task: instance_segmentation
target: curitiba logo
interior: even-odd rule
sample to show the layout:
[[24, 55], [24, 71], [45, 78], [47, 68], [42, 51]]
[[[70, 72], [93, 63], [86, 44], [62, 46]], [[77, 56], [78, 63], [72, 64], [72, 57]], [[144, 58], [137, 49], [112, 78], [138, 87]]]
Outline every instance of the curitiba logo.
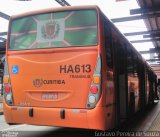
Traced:
[[57, 36], [59, 32], [60, 28], [59, 24], [55, 21], [50, 21], [46, 23], [47, 24], [42, 25], [41, 30], [42, 35], [44, 39], [52, 39], [56, 37], [57, 37]]
[[39, 87], [41, 87], [44, 83], [44, 85], [57, 84], [63, 84], [64, 85], [65, 84], [65, 80], [46, 80], [40, 79], [36, 79], [34, 80], [33, 81], [33, 85], [38, 88]]
[[43, 84], [43, 79], [36, 79], [34, 80], [33, 81], [33, 85], [36, 87], [41, 87]]

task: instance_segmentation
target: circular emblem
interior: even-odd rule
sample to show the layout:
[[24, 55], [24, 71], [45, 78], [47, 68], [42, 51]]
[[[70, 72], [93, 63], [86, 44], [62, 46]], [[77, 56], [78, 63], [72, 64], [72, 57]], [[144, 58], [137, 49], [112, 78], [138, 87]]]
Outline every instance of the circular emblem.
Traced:
[[59, 31], [60, 28], [58, 23], [55, 21], [50, 21], [45, 24], [43, 25], [42, 26], [41, 30], [43, 38], [46, 39], [52, 39], [56, 37], [58, 35]]
[[43, 84], [43, 80], [41, 79], [37, 79], [33, 80], [33, 85], [36, 87], [41, 87]]

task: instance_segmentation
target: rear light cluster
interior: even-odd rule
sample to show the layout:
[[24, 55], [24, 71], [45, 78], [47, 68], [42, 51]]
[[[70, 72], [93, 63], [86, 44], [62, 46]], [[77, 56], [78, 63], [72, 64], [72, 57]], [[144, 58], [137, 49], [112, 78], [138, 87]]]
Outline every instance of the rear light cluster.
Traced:
[[8, 105], [13, 105], [13, 98], [12, 94], [11, 85], [9, 77], [8, 66], [7, 60], [5, 59], [4, 69], [4, 73], [3, 86], [3, 93], [5, 100]]
[[85, 107], [90, 108], [94, 108], [96, 105], [101, 95], [101, 58], [99, 54], [97, 60], [97, 61], [93, 77], [92, 82], [91, 84], [89, 93], [88, 97], [87, 106]]

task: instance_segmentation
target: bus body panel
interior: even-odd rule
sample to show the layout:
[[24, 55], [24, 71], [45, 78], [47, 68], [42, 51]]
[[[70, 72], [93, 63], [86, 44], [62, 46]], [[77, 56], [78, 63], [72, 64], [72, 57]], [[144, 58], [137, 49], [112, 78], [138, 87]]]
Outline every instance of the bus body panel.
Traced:
[[[64, 50], [56, 49], [49, 51], [36, 51], [32, 56], [32, 51], [25, 53], [23, 52], [18, 55], [9, 52], [8, 60], [10, 77], [12, 89], [14, 100], [14, 105], [19, 106], [26, 106], [31, 107], [29, 106], [40, 107], [56, 107], [79, 108], [86, 108], [86, 103], [95, 67], [96, 63], [97, 55], [97, 47], [88, 48], [84, 48], [73, 49], [69, 49]], [[14, 66], [18, 67], [17, 74], [14, 73]]]
[[[72, 34], [70, 38], [67, 34], [65, 35], [67, 39], [72, 41], [68, 48], [62, 46], [53, 48], [49, 46], [54, 46], [54, 41], [49, 42], [49, 44], [41, 49], [32, 46], [38, 44], [34, 42], [29, 45], [34, 48], [26, 49], [28, 42], [24, 42], [25, 46], [22, 45], [18, 50], [19, 45], [19, 41], [23, 43], [23, 34], [21, 39], [17, 40], [15, 46], [9, 47], [7, 44], [14, 43], [14, 37], [12, 42], [7, 41], [6, 58], [8, 65], [10, 79], [13, 96], [13, 104], [9, 105], [4, 101], [3, 105], [4, 107], [4, 115], [7, 123], [19, 123], [39, 125], [59, 126], [66, 127], [85, 128], [92, 129], [107, 130], [115, 127], [121, 119], [120, 118], [120, 105], [118, 105], [119, 101], [119, 92], [116, 81], [119, 74], [116, 69], [121, 69], [116, 67], [117, 65], [115, 59], [120, 60], [118, 55], [113, 54], [113, 62], [112, 79], [110, 79], [107, 73], [109, 70], [106, 66], [109, 59], [105, 57], [109, 51], [105, 51], [105, 41], [117, 42], [112, 48], [114, 53], [119, 43], [130, 47], [133, 52], [133, 55], [139, 55], [132, 46], [120, 33], [109, 20], [105, 17], [100, 16], [101, 13], [97, 6], [88, 6], [82, 7], [67, 7], [47, 10], [36, 12], [32, 12], [11, 18], [12, 19], [21, 18], [36, 15], [36, 17], [31, 19], [37, 22], [37, 14], [40, 14], [49, 12], [53, 12], [79, 10], [77, 11], [91, 9], [96, 10], [97, 15], [93, 17], [98, 20], [93, 25], [83, 26], [83, 20], [81, 18], [75, 19], [79, 13], [72, 19], [76, 21], [74, 26], [67, 27], [65, 31], [74, 32], [77, 28], [76, 24], [81, 19], [82, 23], [78, 29], [79, 30], [88, 28], [87, 32], [84, 36], [80, 31], [80, 35], [76, 35]], [[91, 94], [91, 84], [93, 84], [93, 79], [98, 57], [100, 57], [101, 62], [100, 72], [98, 76], [100, 75], [99, 84], [101, 91], [98, 93], [101, 93], [96, 104], [93, 108], [89, 108], [87, 103]], [[109, 28], [116, 30], [116, 35], [106, 33], [112, 36], [108, 39], [104, 38], [104, 28], [102, 26], [103, 22], [99, 19], [102, 18], [108, 21]], [[126, 77], [124, 84], [126, 82], [126, 86], [125, 91], [127, 100], [125, 105], [128, 111], [129, 99], [129, 89], [128, 87], [130, 82], [128, 76], [127, 69], [131, 70], [128, 66], [124, 66]], [[135, 92], [140, 93], [140, 87], [138, 87], [138, 78], [143, 78], [140, 74], [135, 82], [136, 84]], [[147, 68], [149, 68], [140, 57], [139, 64], [143, 65]], [[14, 29], [9, 31], [9, 35], [13, 30], [13, 36], [17, 37], [17, 32]], [[141, 98], [137, 97], [136, 102], [136, 109], [138, 112], [138, 103]], [[87, 18], [92, 17], [85, 14], [87, 22], [92, 24], [92, 21]], [[22, 25], [20, 22], [20, 27], [15, 23], [16, 26], [23, 29], [25, 21], [22, 21]], [[88, 43], [88, 37], [92, 44], [79, 44], [84, 39], [84, 43]], [[74, 13], [70, 12], [65, 18], [71, 17]], [[63, 24], [59, 24], [55, 29], [59, 32], [59, 27]], [[27, 34], [35, 34], [36, 31], [31, 31]], [[64, 112], [64, 117], [60, 116], [62, 111]], [[41, 25], [46, 22], [41, 21], [39, 25]], [[127, 59], [129, 57], [126, 49]], [[95, 37], [97, 34], [97, 44]], [[68, 41], [63, 41], [65, 45]], [[30, 115], [30, 110], [34, 113]], [[128, 119], [128, 112], [126, 112], [127, 116]], [[54, 17], [53, 15], [48, 17]], [[10, 22], [10, 28], [12, 23]], [[92, 36], [91, 40], [89, 36]], [[76, 46], [74, 44], [78, 42]], [[7, 49], [11, 48], [11, 51]], [[128, 59], [126, 63], [129, 63]]]
[[[30, 117], [29, 114], [29, 109], [31, 109], [31, 107], [23, 107], [15, 106], [9, 107], [8, 105], [4, 104], [4, 107], [6, 111], [4, 112], [5, 116], [5, 119], [7, 123], [23, 124], [42, 125], [51, 126], [70, 127], [82, 128], [93, 129], [105, 130], [107, 124], [105, 118], [104, 120], [105, 114], [105, 107], [97, 107], [94, 109], [89, 110], [85, 109], [67, 109], [69, 108], [64, 109], [65, 111], [65, 118], [63, 119], [60, 118], [60, 110], [61, 112], [62, 108], [48, 108], [36, 107], [32, 107], [33, 111], [33, 117]], [[11, 117], [6, 117], [8, 112], [10, 113], [9, 116]]]

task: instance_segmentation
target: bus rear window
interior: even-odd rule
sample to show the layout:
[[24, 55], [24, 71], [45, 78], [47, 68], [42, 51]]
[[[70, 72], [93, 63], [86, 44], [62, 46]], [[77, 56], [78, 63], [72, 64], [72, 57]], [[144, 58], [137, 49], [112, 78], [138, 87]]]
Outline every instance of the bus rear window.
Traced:
[[20, 50], [29, 49], [50, 48], [70, 47], [89, 46], [97, 45], [97, 15], [96, 10], [78, 10], [76, 11], [71, 11], [48, 13], [22, 17], [12, 20], [10, 28], [9, 43], [9, 47], [8, 45], [9, 50]]

